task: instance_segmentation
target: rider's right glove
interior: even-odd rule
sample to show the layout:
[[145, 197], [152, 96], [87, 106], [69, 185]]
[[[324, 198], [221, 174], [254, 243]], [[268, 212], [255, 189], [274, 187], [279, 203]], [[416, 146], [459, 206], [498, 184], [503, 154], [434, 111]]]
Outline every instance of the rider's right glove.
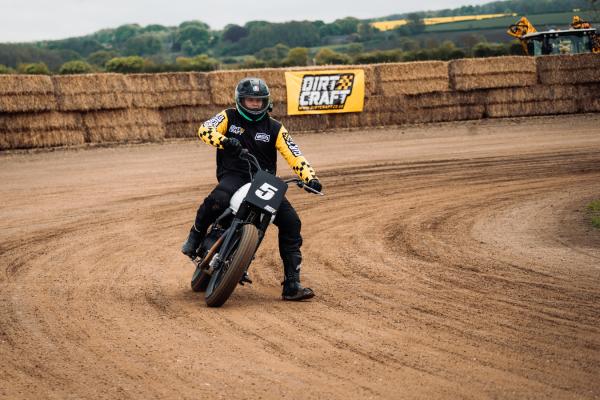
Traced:
[[243, 148], [242, 144], [241, 143], [238, 139], [234, 138], [226, 138], [226, 139], [222, 141], [223, 148], [227, 151], [231, 153], [235, 157], [239, 156]]
[[321, 192], [322, 190], [322, 185], [318, 179], [312, 179], [308, 182], [307, 186], [316, 191]]

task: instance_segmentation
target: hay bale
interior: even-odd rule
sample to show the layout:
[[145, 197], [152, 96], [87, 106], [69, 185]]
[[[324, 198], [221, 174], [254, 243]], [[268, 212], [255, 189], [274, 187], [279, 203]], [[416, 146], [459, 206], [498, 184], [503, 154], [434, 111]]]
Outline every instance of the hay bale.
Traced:
[[132, 97], [127, 79], [124, 75], [118, 74], [86, 74], [80, 75], [53, 76], [52, 79], [55, 88], [55, 92], [58, 102], [58, 106], [60, 110], [79, 110], [86, 111], [91, 110], [114, 109], [126, 108], [132, 106]]
[[161, 109], [159, 110], [162, 122], [166, 124], [183, 122], [202, 123], [223, 110], [223, 107], [213, 106], [182, 106], [180, 107], [176, 107]]
[[374, 65], [375, 79], [377, 81], [376, 86], [373, 90], [373, 94], [381, 94], [388, 97], [395, 96], [399, 94], [413, 94], [426, 93], [440, 91], [447, 91], [449, 86], [448, 67], [448, 63], [443, 61], [427, 61], [425, 62], [397, 63], [378, 64]]
[[315, 132], [323, 131], [327, 129], [327, 114], [320, 114], [318, 115], [308, 115], [292, 116], [288, 116], [281, 121], [286, 128], [293, 134], [293, 132]]
[[172, 73], [150, 74], [138, 74], [128, 75], [127, 77], [132, 95], [132, 102], [135, 107], [146, 108], [162, 108], [179, 106], [184, 105], [207, 105], [211, 103], [210, 89], [207, 73]]
[[84, 136], [84, 132], [82, 128], [76, 128], [74, 129], [54, 129], [40, 130], [36, 129], [19, 131], [3, 132], [0, 136], [0, 150], [25, 149], [75, 145], [83, 144], [85, 141]]
[[348, 129], [357, 128], [361, 126], [359, 117], [361, 113], [357, 112], [358, 113], [343, 113], [327, 114], [327, 129]]
[[35, 111], [56, 110], [56, 100], [54, 94], [54, 87], [50, 76], [34, 75], [0, 75], [0, 112], [20, 112]]
[[359, 127], [379, 127], [393, 125], [398, 125], [398, 118], [401, 118], [402, 112], [394, 112], [384, 111], [382, 112], [363, 112], [359, 114]]
[[469, 120], [474, 120], [483, 118], [485, 114], [485, 107], [482, 103], [481, 105], [469, 105], [447, 106], [428, 108], [418, 108], [410, 109], [403, 115], [408, 123], [422, 123], [443, 122]]
[[587, 54], [567, 55], [545, 56], [537, 58], [537, 64], [539, 80], [542, 84], [564, 84], [583, 83], [600, 82], [600, 54], [592, 53]]
[[44, 130], [63, 130], [76, 129], [82, 127], [82, 122], [80, 114], [76, 113], [65, 113], [50, 111], [52, 112], [30, 113], [0, 114], [0, 132], [14, 132]]
[[578, 91], [576, 87], [571, 85], [555, 85], [551, 86], [543, 85], [535, 85], [535, 86], [516, 88], [494, 89], [482, 92], [482, 100], [487, 104], [497, 104], [514, 103], [529, 102], [547, 100], [557, 100], [572, 99], [578, 97]]
[[80, 144], [84, 143], [84, 130], [82, 126], [80, 114], [76, 113], [43, 112], [39, 113], [28, 113], [0, 114], [0, 150], [63, 146]]
[[600, 112], [600, 84], [586, 84], [578, 87], [578, 103], [580, 112]]
[[450, 84], [452, 89], [464, 91], [479, 89], [483, 89], [509, 87], [518, 87], [534, 85], [537, 83], [537, 71], [535, 57], [515, 56], [469, 59], [452, 60], [449, 65]]
[[482, 101], [481, 92], [442, 92], [428, 93], [413, 95], [409, 95], [405, 97], [406, 106], [416, 109], [446, 107], [468, 105], [479, 105]]
[[165, 138], [193, 138], [197, 136], [199, 125], [195, 123], [182, 122], [180, 123], [171, 123], [165, 125]]
[[407, 108], [407, 104], [406, 95], [400, 95], [388, 97], [379, 95], [375, 95], [377, 96], [372, 96], [365, 98], [364, 113], [394, 112]]
[[165, 129], [161, 119], [160, 113], [156, 110], [138, 108], [136, 109], [128, 109], [105, 111], [95, 111], [82, 114], [83, 124], [86, 129], [86, 142], [91, 143], [118, 142], [139, 141], [158, 141], [165, 137]]
[[565, 100], [547, 100], [515, 103], [489, 104], [486, 107], [486, 115], [493, 118], [498, 117], [511, 117], [524, 116], [549, 115], [575, 113], [578, 111], [578, 104], [576, 99], [567, 99]]

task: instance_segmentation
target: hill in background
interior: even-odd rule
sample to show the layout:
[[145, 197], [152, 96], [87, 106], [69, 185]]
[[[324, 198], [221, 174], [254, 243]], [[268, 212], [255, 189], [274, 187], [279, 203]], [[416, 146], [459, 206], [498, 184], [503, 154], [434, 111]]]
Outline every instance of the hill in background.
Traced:
[[96, 71], [135, 72], [185, 71], [195, 70], [202, 71], [225, 68], [326, 64], [339, 64], [462, 58], [462, 57], [519, 54], [522, 48], [505, 34], [507, 27], [518, 20], [520, 15], [526, 15], [539, 29], [568, 27], [574, 12], [588, 20], [598, 20], [599, 1], [595, 0], [510, 0], [453, 9], [394, 15], [370, 20], [361, 20], [351, 17], [342, 18], [330, 23], [319, 21], [294, 21], [282, 23], [252, 21], [242, 25], [228, 25], [222, 30], [214, 30], [202, 21], [187, 21], [175, 27], [156, 25], [141, 26], [136, 24], [125, 25], [112, 29], [104, 29], [87, 36], [25, 44], [0, 44], [0, 73], [18, 71], [24, 73], [76, 73]]

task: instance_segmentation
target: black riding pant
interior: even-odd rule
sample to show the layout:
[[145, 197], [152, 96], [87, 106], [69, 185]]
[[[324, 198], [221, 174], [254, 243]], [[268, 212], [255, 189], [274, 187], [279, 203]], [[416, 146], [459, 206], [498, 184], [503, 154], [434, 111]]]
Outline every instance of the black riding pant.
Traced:
[[[279, 228], [279, 250], [284, 266], [284, 272], [286, 277], [290, 277], [295, 273], [299, 273], [302, 258], [300, 248], [302, 244], [301, 229], [301, 222], [295, 210], [288, 200], [285, 197], [275, 217], [274, 224]], [[244, 177], [234, 174], [224, 174], [219, 179], [219, 183], [205, 199], [197, 211], [195, 222], [195, 229], [204, 235], [208, 228], [228, 207], [230, 199], [237, 190], [246, 183], [249, 182], [248, 177]]]

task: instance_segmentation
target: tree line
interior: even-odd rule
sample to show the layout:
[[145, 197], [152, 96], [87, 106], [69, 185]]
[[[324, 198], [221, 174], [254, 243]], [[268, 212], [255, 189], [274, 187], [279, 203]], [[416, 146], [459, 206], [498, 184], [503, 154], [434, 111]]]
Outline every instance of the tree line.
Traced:
[[572, 10], [576, 6], [589, 9], [598, 6], [598, 0], [509, 0], [434, 12], [414, 13], [399, 16], [408, 20], [407, 24], [393, 30], [382, 32], [370, 25], [370, 21], [347, 17], [328, 23], [321, 21], [293, 21], [282, 23], [272, 23], [264, 21], [252, 21], [243, 25], [229, 24], [222, 30], [214, 30], [203, 21], [187, 21], [175, 26], [126, 24], [113, 29], [105, 29], [87, 36], [26, 44], [0, 44], [0, 73], [50, 73], [125, 72], [208, 71], [223, 68], [237, 68], [295, 66], [446, 59], [520, 53], [520, 47], [514, 43], [489, 43], [484, 36], [465, 32], [462, 36], [449, 41], [442, 35], [426, 37], [422, 18], [455, 14], [513, 12], [528, 13]]

